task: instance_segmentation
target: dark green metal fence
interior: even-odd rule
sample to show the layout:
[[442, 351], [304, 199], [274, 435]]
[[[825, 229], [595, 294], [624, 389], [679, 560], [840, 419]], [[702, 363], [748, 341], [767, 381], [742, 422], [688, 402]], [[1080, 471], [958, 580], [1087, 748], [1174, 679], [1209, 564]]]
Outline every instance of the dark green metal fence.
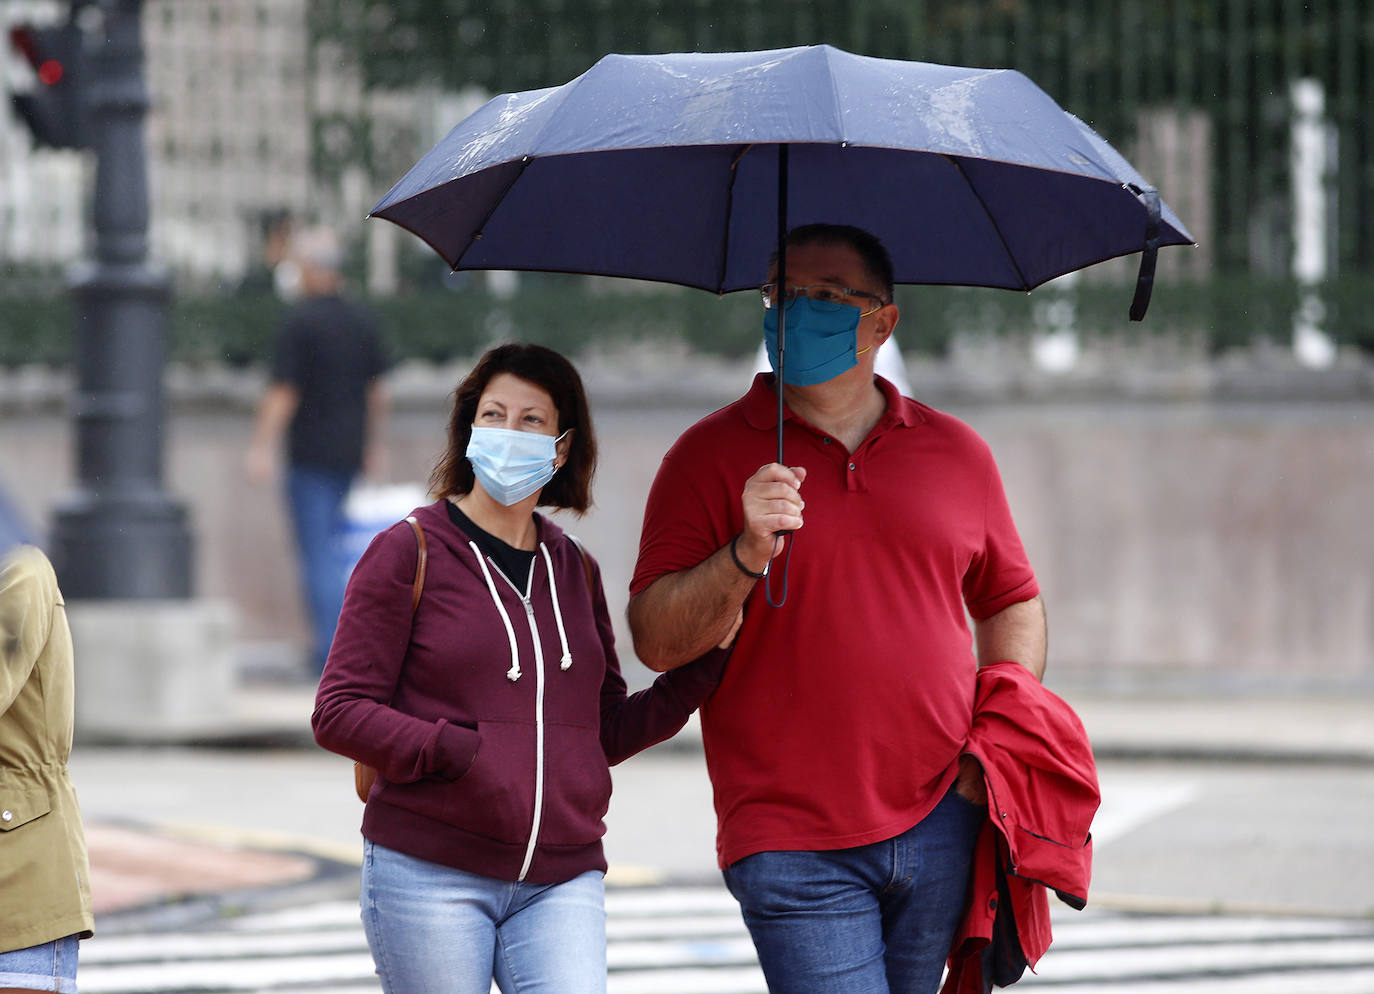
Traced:
[[[1324, 177], [1329, 265], [1318, 291], [1326, 306], [1325, 329], [1338, 341], [1374, 341], [1366, 302], [1374, 285], [1374, 131], [1362, 121], [1374, 101], [1374, 1], [1362, 0], [847, 0], [308, 0], [313, 41], [356, 63], [367, 86], [380, 89], [481, 87], [492, 92], [554, 85], [575, 76], [607, 52], [758, 49], [825, 42], [866, 55], [1021, 70], [1120, 149], [1156, 185], [1199, 240], [1199, 248], [1161, 252], [1161, 282], [1144, 330], [1200, 332], [1219, 349], [1260, 335], [1286, 341], [1298, 290], [1291, 273], [1295, 246], [1292, 147], [1295, 83], [1314, 80], [1323, 99], [1329, 163]], [[1092, 270], [1078, 287], [1083, 330], [1124, 330], [1127, 298], [1113, 285], [1131, 280], [1133, 260], [1122, 260]], [[395, 134], [358, 122], [356, 153], [370, 169], [378, 192], [395, 180], [396, 160], [413, 161], [433, 137], [416, 128], [406, 136], [416, 147], [400, 148]], [[944, 329], [968, 311], [959, 292], [921, 291], [919, 311], [934, 329], [919, 336], [927, 347], [938, 348]], [[997, 300], [976, 309], [993, 326], [1022, 327], [1031, 305], [1016, 295], [992, 294]], [[407, 294], [428, 297], [435, 264], [422, 247], [406, 243], [407, 270], [426, 274], [407, 282]], [[495, 305], [474, 294], [463, 305], [478, 314]], [[202, 325], [211, 326], [223, 306], [206, 303]], [[452, 295], [433, 293], [435, 313], [454, 304]], [[0, 340], [5, 336], [6, 309], [0, 309]], [[412, 304], [416, 319], [430, 304]]]

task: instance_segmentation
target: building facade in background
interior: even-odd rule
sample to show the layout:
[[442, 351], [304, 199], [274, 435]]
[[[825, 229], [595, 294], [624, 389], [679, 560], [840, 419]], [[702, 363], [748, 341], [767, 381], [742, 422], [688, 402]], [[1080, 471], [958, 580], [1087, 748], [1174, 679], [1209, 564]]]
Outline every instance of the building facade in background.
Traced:
[[[196, 292], [232, 288], [261, 262], [265, 222], [281, 214], [330, 223], [359, 243], [371, 238], [371, 274], [385, 291], [396, 239], [361, 226], [366, 213], [383, 191], [373, 179], [371, 145], [379, 141], [397, 160], [420, 155], [418, 120], [435, 99], [414, 93], [364, 94], [357, 70], [329, 43], [311, 44], [307, 0], [145, 0], [143, 31], [147, 79], [152, 101], [146, 122], [151, 208], [151, 255], [170, 268], [179, 287]], [[84, 249], [84, 205], [93, 166], [88, 152], [36, 148], [14, 115], [0, 111], [0, 265], [35, 270], [62, 269], [80, 258]], [[11, 0], [3, 8], [4, 26], [21, 22], [52, 23], [66, 18], [68, 3], [57, 0]], [[7, 88], [22, 83], [27, 68], [6, 53], [3, 78]]]
[[[1211, 338], [1217, 351], [1257, 335], [1278, 339], [1290, 332], [1289, 312], [1302, 308], [1301, 324], [1331, 325], [1341, 341], [1374, 342], [1374, 321], [1364, 303], [1374, 283], [1374, 145], [1362, 118], [1374, 95], [1374, 8], [1365, 0], [1330, 0], [1322, 4], [1133, 3], [1123, 0], [863, 0], [841, 5], [805, 0], [442, 0], [412, 5], [381, 0], [144, 0], [144, 37], [153, 106], [148, 118], [153, 258], [171, 269], [180, 292], [206, 292], [234, 286], [261, 260], [263, 218], [281, 212], [335, 226], [350, 241], [352, 277], [380, 296], [400, 286], [428, 288], [434, 259], [392, 225], [363, 223], [366, 212], [424, 151], [488, 93], [559, 84], [610, 52], [763, 49], [823, 41], [864, 55], [1023, 70], [1064, 107], [1097, 129], [1152, 181], [1198, 239], [1197, 250], [1161, 253], [1159, 278], [1189, 289], [1156, 299], [1151, 315]], [[82, 197], [89, 187], [89, 154], [35, 150], [11, 114], [0, 110], [0, 266], [19, 271], [60, 267], [82, 255]], [[0, 20], [60, 19], [67, 0], [4, 0]], [[1074, 291], [1133, 279], [1136, 261], [1128, 257], [1083, 273]], [[6, 83], [27, 69], [3, 58]], [[410, 275], [422, 256], [429, 267], [423, 280]], [[1321, 259], [1316, 271], [1299, 259]]]
[[310, 110], [312, 102], [304, 0], [145, 0], [144, 27], [147, 78], [152, 100], [147, 129], [154, 257], [174, 268], [181, 280], [235, 283], [260, 260], [263, 218], [276, 212], [307, 213], [315, 210], [310, 172]]

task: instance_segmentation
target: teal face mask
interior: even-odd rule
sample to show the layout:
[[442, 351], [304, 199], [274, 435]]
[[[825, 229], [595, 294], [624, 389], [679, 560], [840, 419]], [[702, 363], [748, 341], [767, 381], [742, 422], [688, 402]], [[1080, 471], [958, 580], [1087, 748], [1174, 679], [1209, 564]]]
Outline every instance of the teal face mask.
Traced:
[[[857, 366], [857, 327], [863, 312], [856, 306], [842, 305], [835, 309], [819, 310], [809, 298], [798, 296], [787, 309], [784, 383], [797, 386], [807, 386], [825, 382]], [[764, 336], [770, 364], [776, 374], [778, 364], [778, 307], [764, 310]]]

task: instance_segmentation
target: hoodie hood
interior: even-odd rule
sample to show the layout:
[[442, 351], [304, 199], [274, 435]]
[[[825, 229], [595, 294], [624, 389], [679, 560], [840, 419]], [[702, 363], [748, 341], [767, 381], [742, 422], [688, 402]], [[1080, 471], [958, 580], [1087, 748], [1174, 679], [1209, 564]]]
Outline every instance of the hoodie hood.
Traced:
[[550, 547], [561, 549], [570, 543], [580, 559], [584, 556], [582, 550], [558, 525], [537, 512], [533, 515], [536, 531], [535, 557], [525, 589], [521, 591], [483, 554], [479, 547], [450, 517], [447, 499], [440, 499], [432, 504], [413, 510], [412, 515], [428, 534], [433, 531], [438, 539], [463, 563], [470, 557], [479, 572], [494, 606], [501, 618], [508, 640], [510, 655], [510, 666], [506, 673], [507, 679], [518, 682], [522, 675], [520, 653], [514, 626], [498, 589], [498, 583], [505, 582], [527, 605], [530, 601], [541, 563], [548, 585], [552, 610], [558, 633], [560, 650], [559, 663], [561, 670], [566, 671], [572, 667], [573, 659], [558, 591], [559, 582]]

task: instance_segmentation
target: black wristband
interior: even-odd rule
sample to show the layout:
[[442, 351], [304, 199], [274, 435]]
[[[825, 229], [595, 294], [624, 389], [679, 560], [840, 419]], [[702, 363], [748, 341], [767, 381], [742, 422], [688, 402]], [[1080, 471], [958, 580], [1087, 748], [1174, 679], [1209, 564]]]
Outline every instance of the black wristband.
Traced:
[[751, 571], [742, 563], [737, 554], [736, 545], [740, 535], [736, 535], [731, 541], [729, 548], [732, 560], [737, 568], [744, 574], [754, 579], [763, 579], [767, 572], [767, 566], [763, 571], [757, 572]]

